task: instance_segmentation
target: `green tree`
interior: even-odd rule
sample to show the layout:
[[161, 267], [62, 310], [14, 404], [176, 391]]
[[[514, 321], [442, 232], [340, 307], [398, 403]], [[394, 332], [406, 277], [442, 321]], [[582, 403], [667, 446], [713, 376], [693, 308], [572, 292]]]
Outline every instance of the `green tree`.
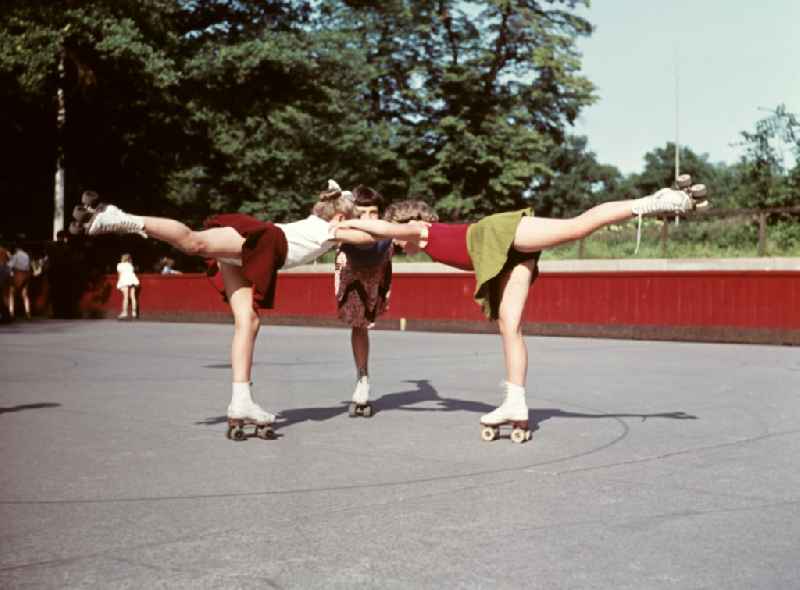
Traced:
[[561, 218], [577, 215], [595, 204], [609, 199], [619, 192], [623, 177], [616, 167], [598, 163], [595, 154], [587, 150], [587, 138], [582, 136], [568, 136], [565, 142], [554, 149], [550, 154], [549, 165], [553, 173], [545, 177], [540, 186], [536, 190], [536, 212], [541, 215]]
[[564, 141], [567, 126], [575, 120], [581, 108], [591, 102], [593, 87], [580, 73], [580, 60], [575, 44], [578, 37], [591, 33], [591, 25], [572, 11], [585, 1], [488, 0], [466, 3], [449, 0], [393, 1], [377, 5], [365, 2], [323, 3], [328, 25], [348, 33], [354, 43], [365, 48], [369, 78], [363, 99], [370, 105], [370, 120], [389, 122], [393, 127], [393, 147], [399, 154], [390, 171], [398, 175], [391, 185], [435, 203], [440, 212], [450, 219], [472, 218], [500, 210], [530, 205], [530, 190], [554, 172], [549, 165], [550, 150]]
[[[52, 181], [58, 146], [63, 144], [67, 165], [67, 211], [83, 189], [93, 188], [129, 197], [156, 194], [161, 174], [169, 163], [162, 156], [178, 139], [172, 116], [177, 107], [169, 94], [180, 78], [171, 52], [177, 41], [171, 27], [178, 14], [176, 3], [169, 0], [108, 0], [86, 3], [75, 0], [45, 1], [13, 0], [3, 3], [0, 13], [0, 98], [4, 115], [0, 122], [0, 131], [16, 148], [6, 156], [9, 173], [0, 180], [0, 188], [13, 204], [1, 230], [8, 233], [26, 223], [32, 236], [47, 237], [51, 217], [43, 212], [52, 211]], [[66, 119], [61, 138], [56, 135], [56, 98], [59, 85], [58, 64], [63, 54], [65, 67], [64, 96]]]
[[746, 151], [741, 163], [741, 174], [739, 180], [739, 199], [742, 205], [748, 207], [777, 207], [798, 203], [797, 180], [799, 174], [796, 165], [791, 174], [787, 174], [784, 153], [788, 149], [792, 154], [796, 162], [800, 161], [800, 121], [796, 115], [787, 111], [784, 105], [780, 105], [767, 116], [757, 122], [753, 131], [741, 131], [742, 145]]

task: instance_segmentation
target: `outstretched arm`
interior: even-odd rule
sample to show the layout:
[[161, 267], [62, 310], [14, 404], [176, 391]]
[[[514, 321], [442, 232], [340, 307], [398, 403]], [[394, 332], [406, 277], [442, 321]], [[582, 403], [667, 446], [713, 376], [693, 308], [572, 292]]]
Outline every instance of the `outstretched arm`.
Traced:
[[364, 246], [373, 244], [378, 240], [370, 234], [361, 230], [345, 228], [338, 226], [334, 229], [333, 234], [334, 238], [339, 242], [343, 244], [361, 245]]
[[368, 234], [377, 239], [394, 239], [419, 242], [427, 236], [427, 224], [420, 222], [412, 222], [400, 224], [389, 222], [382, 220], [354, 219], [341, 222], [338, 227], [353, 230], [359, 230]]

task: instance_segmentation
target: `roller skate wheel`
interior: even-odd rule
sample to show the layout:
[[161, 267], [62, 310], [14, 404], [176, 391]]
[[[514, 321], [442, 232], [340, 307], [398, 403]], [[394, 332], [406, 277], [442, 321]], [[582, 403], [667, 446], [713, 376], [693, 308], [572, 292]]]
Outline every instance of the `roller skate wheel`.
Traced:
[[689, 188], [692, 184], [692, 179], [691, 175], [687, 174], [682, 174], [677, 177], [676, 182], [678, 189], [685, 189]]
[[349, 417], [356, 417], [358, 413], [357, 409], [357, 405], [355, 402], [351, 402], [348, 407], [348, 413]]
[[267, 426], [256, 427], [256, 435], [260, 438], [264, 440], [271, 440], [275, 438], [274, 432], [270, 426], [266, 425]]
[[368, 418], [372, 417], [373, 413], [373, 407], [369, 404], [365, 404], [361, 409], [362, 415], [367, 418]]
[[241, 426], [233, 427], [232, 440], [241, 441], [245, 440], [246, 436], [245, 431]]
[[499, 433], [499, 428], [493, 426], [483, 425], [481, 428], [481, 439], [487, 442], [490, 442], [496, 439]]
[[702, 199], [706, 197], [708, 193], [707, 188], [705, 184], [696, 184], [692, 185], [689, 191], [691, 195], [694, 199]]
[[530, 439], [530, 432], [519, 428], [514, 428], [511, 434], [511, 438], [512, 442], [518, 443], [522, 443]]

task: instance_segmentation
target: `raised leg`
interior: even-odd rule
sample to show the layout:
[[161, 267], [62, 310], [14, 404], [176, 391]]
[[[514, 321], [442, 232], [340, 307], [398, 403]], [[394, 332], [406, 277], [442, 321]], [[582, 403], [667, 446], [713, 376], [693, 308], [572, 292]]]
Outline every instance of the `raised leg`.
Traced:
[[88, 234], [93, 235], [110, 233], [123, 234], [144, 232], [147, 236], [165, 242], [187, 254], [211, 258], [222, 257], [236, 257], [240, 255], [244, 239], [237, 231], [229, 227], [215, 228], [199, 231], [194, 231], [183, 223], [173, 219], [135, 215], [124, 212], [114, 205], [106, 205], [99, 208], [84, 225]]
[[245, 240], [236, 230], [230, 227], [213, 228], [200, 231], [194, 231], [181, 222], [170, 219], [154, 217], [143, 217], [144, 223], [144, 230], [149, 236], [172, 245], [186, 254], [212, 258], [221, 257], [236, 257], [241, 255], [242, 246]]
[[[553, 219], [538, 217], [526, 217], [522, 219], [515, 234], [514, 247], [521, 252], [537, 252], [586, 237], [595, 231], [607, 225], [628, 220], [635, 216], [639, 216], [641, 231], [641, 219], [643, 215], [680, 215], [699, 207], [708, 206], [706, 186], [702, 185], [683, 186], [692, 180], [685, 174], [685, 182], [679, 183], [680, 190], [664, 188], [651, 195], [637, 199], [602, 203], [571, 219]], [[637, 250], [640, 237], [640, 233], [637, 237]]]
[[631, 219], [633, 215], [632, 209], [633, 199], [624, 201], [612, 201], [595, 206], [578, 216], [570, 219], [554, 219], [534, 216], [522, 218], [516, 232], [513, 245], [516, 250], [523, 252], [533, 252], [540, 251], [583, 238], [606, 225], [617, 223]]

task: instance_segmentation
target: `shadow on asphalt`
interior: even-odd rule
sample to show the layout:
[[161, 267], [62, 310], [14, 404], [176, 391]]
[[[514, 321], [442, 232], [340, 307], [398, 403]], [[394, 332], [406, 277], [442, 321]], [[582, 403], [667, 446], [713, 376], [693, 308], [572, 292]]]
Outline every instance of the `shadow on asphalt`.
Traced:
[[51, 408], [55, 407], [59, 407], [62, 405], [59, 403], [35, 403], [31, 404], [25, 404], [16, 406], [6, 407], [0, 407], [0, 414], [23, 411], [23, 410], [38, 409]]
[[[468, 412], [484, 414], [494, 410], [495, 406], [484, 403], [451, 398], [441, 397], [435, 387], [427, 380], [407, 380], [414, 388], [381, 396], [372, 401], [375, 413], [393, 410], [415, 412]], [[604, 419], [639, 418], [643, 421], [654, 418], [682, 420], [689, 419], [697, 419], [697, 417], [681, 411], [654, 413], [585, 413], [566, 411], [557, 408], [535, 409], [530, 410], [529, 422], [531, 431], [537, 430], [540, 424], [552, 418], [585, 419]], [[275, 425], [276, 429], [307, 421], [325, 421], [347, 413], [349, 402], [344, 401], [334, 406], [322, 407], [295, 408], [280, 412], [280, 419]], [[198, 425], [215, 425], [227, 422], [227, 416], [215, 416], [194, 423]], [[435, 406], [415, 407], [419, 404], [433, 402]]]

